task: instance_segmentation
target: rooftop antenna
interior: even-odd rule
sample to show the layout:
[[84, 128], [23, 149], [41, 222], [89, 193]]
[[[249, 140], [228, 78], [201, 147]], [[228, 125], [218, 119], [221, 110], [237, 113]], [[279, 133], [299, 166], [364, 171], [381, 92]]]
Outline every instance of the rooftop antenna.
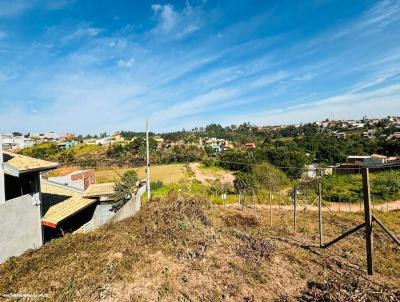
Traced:
[[148, 121], [147, 117], [145, 121], [146, 133], [146, 160], [146, 169], [147, 179], [146, 183], [147, 187], [147, 192], [148, 202], [151, 198], [151, 194], [150, 179], [150, 164], [149, 145], [149, 136], [148, 125]]
[[2, 136], [0, 133], [0, 204], [5, 203], [5, 189], [4, 174], [3, 155], [3, 143]]

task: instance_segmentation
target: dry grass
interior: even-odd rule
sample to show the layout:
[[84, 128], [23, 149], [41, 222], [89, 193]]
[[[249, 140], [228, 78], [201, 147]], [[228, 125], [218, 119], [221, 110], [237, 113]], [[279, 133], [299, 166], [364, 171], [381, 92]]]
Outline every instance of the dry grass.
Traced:
[[[384, 296], [395, 295], [399, 287], [400, 271], [400, 250], [389, 241], [381, 231], [377, 230], [375, 238], [376, 274], [373, 278], [366, 278], [364, 247], [362, 231], [328, 249], [322, 250], [314, 246], [317, 241], [317, 213], [300, 213], [298, 230], [295, 234], [291, 228], [291, 213], [274, 211], [273, 227], [269, 226], [268, 210], [261, 210], [256, 213], [251, 209], [243, 210], [211, 206], [206, 199], [172, 194], [166, 198], [147, 203], [135, 217], [103, 228], [89, 234], [69, 235], [49, 243], [40, 249], [10, 260], [0, 266], [0, 294], [10, 292], [47, 293], [52, 301], [298, 301], [379, 301]], [[325, 215], [325, 232], [327, 241], [363, 219], [359, 214]], [[387, 214], [382, 218], [395, 233], [400, 234], [400, 212]], [[369, 300], [362, 299], [356, 300], [357, 289], [368, 287], [379, 293]], [[334, 296], [334, 290], [339, 285], [345, 292], [343, 296]], [[336, 280], [333, 286], [324, 286], [327, 280]], [[356, 280], [347, 286], [348, 280]]]
[[[161, 181], [166, 184], [176, 183], [183, 179], [186, 175], [186, 170], [183, 164], [169, 164], [171, 165], [166, 165], [152, 166], [150, 172], [151, 170], [151, 177], [152, 181]], [[119, 179], [126, 171], [131, 170], [136, 170], [140, 178], [145, 178], [145, 168], [143, 167], [134, 169], [130, 168], [112, 168], [100, 169], [96, 170], [96, 179], [98, 183], [112, 182]]]

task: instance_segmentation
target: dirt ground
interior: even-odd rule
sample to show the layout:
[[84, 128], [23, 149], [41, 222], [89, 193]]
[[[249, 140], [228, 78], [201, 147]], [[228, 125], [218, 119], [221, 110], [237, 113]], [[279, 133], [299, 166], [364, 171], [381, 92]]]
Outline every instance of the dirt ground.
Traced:
[[[212, 206], [206, 198], [179, 195], [176, 191], [166, 198], [146, 203], [136, 216], [87, 234], [67, 235], [51, 242], [39, 249], [9, 260], [0, 266], [0, 294], [7, 301], [6, 294], [19, 293], [47, 294], [48, 298], [39, 298], [34, 301], [360, 301], [400, 301], [400, 248], [387, 239], [386, 235], [378, 229], [374, 233], [375, 248], [374, 253], [375, 275], [369, 278], [365, 272], [365, 239], [361, 231], [327, 249], [318, 248], [318, 231], [317, 212], [299, 212], [297, 232], [293, 231], [290, 211], [274, 211], [271, 227], [268, 209], [242, 209]], [[355, 213], [337, 213], [325, 216], [324, 231], [325, 240], [331, 240], [362, 221], [362, 215]], [[396, 234], [400, 234], [400, 212], [380, 214], [381, 220]]]
[[222, 170], [223, 169], [216, 171], [204, 168], [201, 168], [199, 163], [189, 163], [189, 168], [193, 171], [195, 179], [199, 181], [204, 184], [209, 184], [210, 182], [211, 181], [220, 180], [222, 183], [232, 185], [233, 187], [233, 182], [235, 178], [233, 174], [229, 172]]

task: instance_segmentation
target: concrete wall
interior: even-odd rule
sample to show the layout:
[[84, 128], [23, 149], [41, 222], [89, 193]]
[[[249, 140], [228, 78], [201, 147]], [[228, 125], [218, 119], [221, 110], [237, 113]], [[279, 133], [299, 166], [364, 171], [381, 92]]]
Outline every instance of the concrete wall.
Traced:
[[146, 191], [146, 185], [143, 185], [143, 186], [139, 188], [135, 196], [132, 197], [110, 220], [112, 222], [116, 222], [125, 219], [134, 215], [140, 210], [141, 204], [141, 197]]
[[99, 204], [101, 205], [97, 205], [96, 209], [93, 215], [94, 225], [94, 227], [97, 227], [102, 225], [108, 222], [115, 214], [115, 213], [112, 209], [112, 205], [110, 204]]
[[5, 204], [0, 204], [0, 264], [12, 256], [18, 256], [24, 253], [26, 250], [36, 248], [42, 246], [42, 231], [40, 221], [40, 204], [35, 205], [32, 196], [28, 194], [23, 196], [8, 200]]

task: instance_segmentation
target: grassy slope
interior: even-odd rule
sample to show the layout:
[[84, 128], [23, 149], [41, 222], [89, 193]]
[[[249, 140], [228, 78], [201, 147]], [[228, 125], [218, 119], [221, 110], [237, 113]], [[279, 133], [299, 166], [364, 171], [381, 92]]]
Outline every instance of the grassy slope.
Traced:
[[[175, 183], [179, 181], [186, 176], [184, 164], [172, 164], [166, 165], [153, 166], [150, 168], [152, 181], [157, 181], [159, 180], [166, 184]], [[126, 168], [109, 168], [102, 170], [96, 170], [96, 178], [98, 183], [111, 182], [115, 180], [120, 178], [126, 171], [132, 169]], [[145, 168], [141, 167], [136, 169], [140, 178], [145, 178]]]
[[[252, 209], [242, 211], [231, 208], [210, 207], [206, 200], [179, 196], [175, 193], [166, 198], [146, 204], [136, 216], [116, 224], [106, 226], [90, 234], [68, 235], [20, 257], [12, 259], [0, 266], [0, 293], [13, 292], [48, 293], [52, 301], [95, 301], [103, 299], [108, 301], [291, 301], [301, 298], [305, 301], [328, 301], [329, 289], [323, 288], [335, 284], [362, 287], [365, 282], [365, 259], [361, 232], [327, 250], [322, 250], [311, 246], [317, 243], [317, 213], [300, 213], [298, 234], [291, 232], [291, 212], [274, 212], [273, 228], [269, 227], [268, 212], [259, 211], [256, 217]], [[379, 292], [382, 286], [396, 287], [400, 276], [400, 250], [392, 244], [378, 228], [375, 237], [376, 275], [369, 281], [370, 291]], [[362, 216], [354, 214], [326, 215], [325, 220], [325, 234], [327, 241], [362, 220]], [[380, 215], [382, 219], [395, 233], [400, 234], [400, 212]], [[330, 301], [339, 301], [334, 295], [346, 295], [345, 291], [340, 291], [335, 287]], [[374, 301], [383, 301], [384, 296], [379, 294]], [[311, 284], [317, 285], [310, 289]]]

